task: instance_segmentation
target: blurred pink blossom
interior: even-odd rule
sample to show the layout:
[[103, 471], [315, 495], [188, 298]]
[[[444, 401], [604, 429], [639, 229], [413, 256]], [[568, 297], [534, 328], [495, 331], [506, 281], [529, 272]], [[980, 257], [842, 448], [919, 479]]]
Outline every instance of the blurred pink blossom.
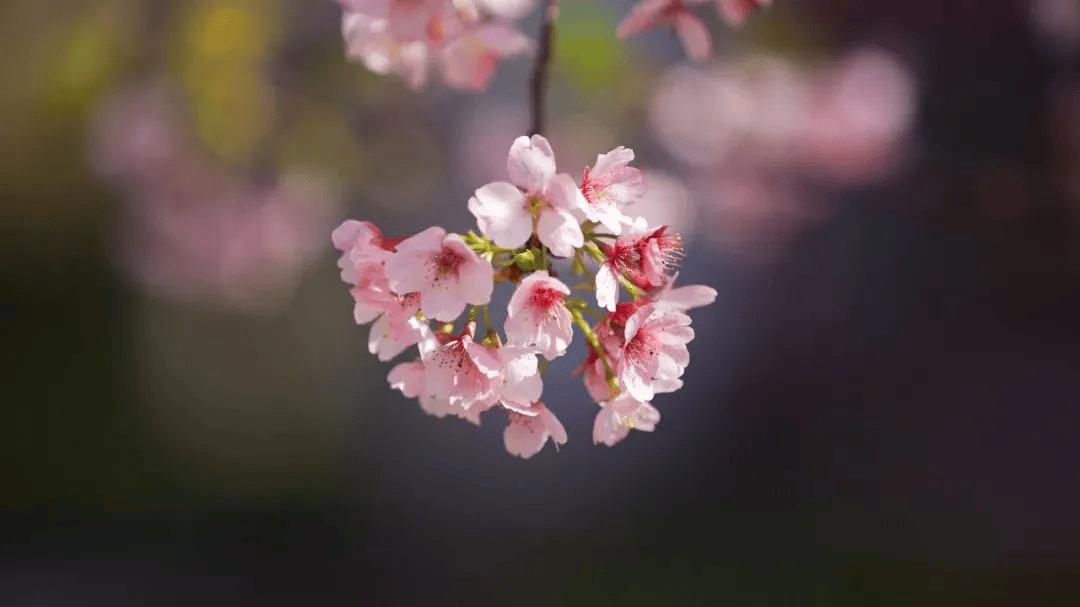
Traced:
[[248, 309], [272, 308], [282, 305], [293, 292], [304, 269], [319, 255], [338, 197], [330, 183], [319, 176], [295, 169], [283, 171], [271, 184], [256, 183], [235, 174], [197, 148], [168, 85], [153, 82], [122, 91], [102, 102], [91, 128], [91, 162], [98, 172], [116, 186], [124, 203], [118, 216], [115, 253], [118, 264], [131, 279], [158, 295], [189, 301], [208, 301]]
[[670, 26], [682, 45], [688, 56], [696, 60], [705, 60], [711, 53], [711, 38], [707, 26], [690, 7], [706, 4], [714, 3], [718, 12], [729, 24], [736, 27], [743, 25], [751, 12], [758, 7], [770, 5], [772, 0], [640, 0], [619, 23], [617, 27], [617, 35], [621, 38], [626, 38], [654, 28]]
[[707, 69], [680, 66], [667, 72], [649, 105], [649, 121], [659, 141], [674, 156], [701, 169], [714, 169], [738, 156], [739, 164], [774, 169], [806, 168], [826, 178], [844, 182], [858, 182], [878, 178], [901, 167], [905, 141], [914, 124], [918, 93], [912, 70], [886, 50], [869, 46], [852, 49], [835, 62], [819, 68], [801, 66], [777, 57], [749, 56]]
[[860, 182], [879, 178], [897, 169], [901, 165], [906, 137], [914, 125], [917, 97], [915, 78], [909, 68], [894, 56], [879, 48], [859, 47], [845, 54], [837, 65], [823, 72], [815, 81], [805, 133], [801, 141], [800, 160], [841, 182]]
[[[368, 69], [378, 74], [398, 73], [410, 88], [418, 89], [426, 85], [430, 71], [436, 71], [448, 86], [465, 90], [480, 91], [486, 88], [500, 60], [528, 53], [532, 48], [532, 41], [505, 18], [481, 13], [473, 2], [460, 0], [389, 0], [340, 0], [343, 7], [342, 28], [346, 56], [362, 61]], [[508, 5], [501, 8], [510, 10], [515, 7]]]
[[319, 255], [329, 222], [327, 199], [334, 196], [317, 178], [301, 173], [285, 174], [276, 186], [263, 187], [233, 182], [216, 191], [207, 192], [194, 188], [191, 198], [183, 187], [169, 192], [143, 190], [127, 205], [120, 225], [119, 262], [130, 276], [150, 290], [177, 299], [206, 299], [244, 308], [271, 308], [281, 305], [295, 288], [303, 270]]
[[703, 60], [711, 54], [711, 39], [707, 28], [698, 16], [687, 7], [692, 5], [703, 4], [709, 0], [641, 0], [617, 25], [617, 35], [622, 39], [655, 28], [670, 25], [689, 56], [697, 60]]
[[759, 7], [764, 6], [768, 6], [772, 4], [772, 0], [716, 0], [717, 9], [728, 23], [734, 26], [740, 26], [744, 24], [750, 14]]

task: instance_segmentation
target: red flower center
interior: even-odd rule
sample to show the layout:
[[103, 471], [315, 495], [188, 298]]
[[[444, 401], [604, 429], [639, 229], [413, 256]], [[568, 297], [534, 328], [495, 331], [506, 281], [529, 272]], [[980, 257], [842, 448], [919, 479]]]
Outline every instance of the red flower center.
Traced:
[[529, 301], [530, 306], [536, 309], [547, 311], [563, 302], [564, 294], [556, 289], [544, 286], [538, 286], [533, 288], [530, 294]]

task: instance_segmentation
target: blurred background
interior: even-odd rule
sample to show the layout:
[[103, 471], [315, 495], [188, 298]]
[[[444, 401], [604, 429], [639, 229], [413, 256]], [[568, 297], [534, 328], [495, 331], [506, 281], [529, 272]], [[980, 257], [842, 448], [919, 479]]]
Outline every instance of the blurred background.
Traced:
[[[653, 434], [637, 432], [613, 449], [590, 444], [595, 406], [570, 372], [585, 354], [580, 347], [550, 367], [544, 399], [566, 425], [571, 442], [524, 461], [505, 454], [497, 418], [477, 429], [461, 420], [431, 418], [385, 383], [390, 367], [366, 353], [367, 328], [354, 325], [329, 234], [345, 217], [372, 220], [393, 237], [437, 224], [456, 232], [474, 227], [464, 204], [475, 187], [503, 177], [508, 144], [526, 128], [528, 58], [504, 62], [486, 93], [466, 95], [435, 84], [419, 94], [344, 58], [338, 5], [328, 0], [15, 0], [0, 7], [0, 283], [4, 328], [0, 605], [383, 604], [1066, 605], [1080, 596], [1080, 440], [1080, 4], [1073, 0], [912, 1], [782, 0], [735, 32], [707, 12], [717, 57], [691, 65], [670, 32], [654, 31], [624, 42], [613, 33], [630, 0], [565, 1], [557, 29], [549, 131], [560, 169], [573, 175], [618, 144], [634, 148], [650, 187], [637, 213], [678, 226], [688, 247], [680, 281], [716, 287], [718, 302], [697, 312], [685, 389], [654, 400], [664, 419]], [[539, 23], [535, 12], [521, 22], [531, 36]]]

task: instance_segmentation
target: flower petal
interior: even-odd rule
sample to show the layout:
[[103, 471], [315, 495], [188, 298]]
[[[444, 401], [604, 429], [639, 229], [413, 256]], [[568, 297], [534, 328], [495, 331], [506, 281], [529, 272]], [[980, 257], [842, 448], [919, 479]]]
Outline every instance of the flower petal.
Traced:
[[537, 234], [541, 242], [552, 250], [554, 255], [561, 257], [569, 257], [573, 255], [575, 249], [584, 246], [584, 239], [577, 219], [568, 211], [549, 209], [545, 209], [540, 215], [537, 225]]
[[548, 142], [543, 136], [534, 135], [530, 138], [523, 136], [518, 137], [513, 143], [509, 153], [507, 169], [510, 180], [515, 185], [523, 189], [528, 193], [537, 193], [542, 192], [555, 173], [555, 163], [554, 154]]
[[478, 189], [468, 203], [468, 208], [476, 218], [480, 231], [497, 245], [506, 248], [516, 248], [525, 244], [532, 232], [532, 218], [528, 210], [525, 195], [510, 182], [492, 182]]
[[711, 53], [711, 39], [708, 30], [702, 21], [695, 15], [687, 11], [682, 11], [674, 17], [674, 29], [688, 56], [695, 60], [701, 61], [708, 58]]

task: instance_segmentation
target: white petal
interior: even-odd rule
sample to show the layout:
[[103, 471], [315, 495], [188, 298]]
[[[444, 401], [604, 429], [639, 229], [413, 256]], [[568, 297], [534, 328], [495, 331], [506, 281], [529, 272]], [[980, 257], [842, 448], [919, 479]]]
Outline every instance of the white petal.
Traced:
[[604, 308], [610, 311], [614, 311], [618, 302], [619, 287], [615, 274], [607, 264], [602, 264], [596, 275], [595, 283], [597, 303], [599, 307]]
[[516, 248], [522, 246], [532, 233], [532, 218], [527, 208], [526, 196], [516, 187], [508, 182], [494, 182], [479, 188], [468, 202], [468, 207], [477, 219], [479, 229], [497, 245], [506, 248]]
[[509, 153], [507, 168], [509, 177], [512, 183], [531, 193], [538, 193], [544, 190], [548, 182], [555, 175], [555, 161], [553, 152], [547, 140], [539, 135], [534, 135], [530, 138], [523, 136], [517, 138], [513, 143]]
[[504, 370], [503, 364], [498, 355], [489, 348], [471, 340], [466, 343], [465, 350], [472, 359], [474, 363], [482, 374], [490, 378], [498, 377]]
[[620, 374], [620, 378], [630, 396], [642, 402], [648, 402], [653, 398], [654, 394], [651, 384], [651, 378], [643, 376], [640, 370], [634, 364], [624, 364]]
[[585, 211], [591, 207], [579, 188], [568, 174], [563, 173], [554, 176], [548, 184], [545, 194], [549, 202], [553, 208], [572, 212]]
[[537, 225], [537, 234], [541, 242], [551, 249], [552, 253], [560, 257], [569, 257], [573, 255], [575, 249], [583, 246], [584, 240], [578, 221], [569, 212], [545, 209], [540, 215]]
[[356, 301], [354, 305], [354, 319], [357, 324], [362, 325], [372, 321], [385, 311], [383, 307], [373, 306], [366, 302]]
[[630, 162], [634, 160], [635, 155], [632, 149], [619, 146], [607, 153], [602, 154], [598, 154], [596, 164], [592, 167], [591, 172], [598, 174], [607, 174], [626, 166]]

